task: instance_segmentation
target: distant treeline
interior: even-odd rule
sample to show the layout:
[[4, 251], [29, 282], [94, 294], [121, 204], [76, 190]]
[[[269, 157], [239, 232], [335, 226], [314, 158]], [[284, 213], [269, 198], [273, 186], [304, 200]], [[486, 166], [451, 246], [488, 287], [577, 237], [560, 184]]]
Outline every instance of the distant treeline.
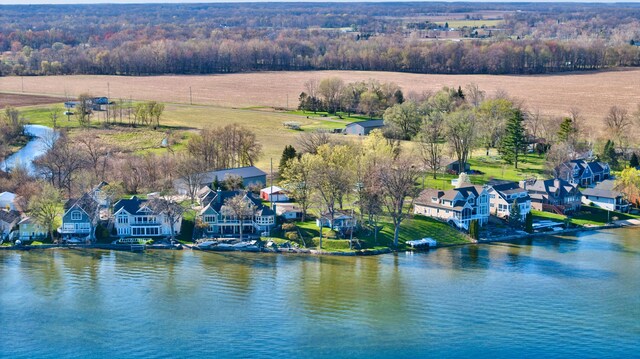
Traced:
[[[408, 3], [366, 4], [271, 4], [214, 4], [3, 6], [0, 17], [0, 75], [91, 74], [147, 75], [168, 73], [185, 74], [223, 73], [272, 70], [363, 70], [400, 71], [421, 73], [520, 74], [583, 70], [620, 66], [639, 66], [640, 60], [640, 7], [635, 4], [597, 5], [535, 4]], [[425, 39], [407, 24], [421, 18], [447, 13], [472, 14], [489, 10], [501, 12], [505, 20], [496, 35], [488, 39], [464, 40], [459, 42]]]

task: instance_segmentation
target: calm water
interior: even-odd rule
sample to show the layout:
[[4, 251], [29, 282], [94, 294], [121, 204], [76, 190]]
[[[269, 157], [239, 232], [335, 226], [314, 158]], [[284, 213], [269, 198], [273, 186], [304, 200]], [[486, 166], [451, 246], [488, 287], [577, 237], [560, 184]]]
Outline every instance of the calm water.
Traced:
[[638, 357], [640, 352], [640, 228], [592, 233], [570, 238], [555, 237], [516, 244], [499, 244], [443, 249], [424, 254], [404, 254], [362, 258], [347, 258], [246, 254], [217, 254], [186, 251], [135, 253], [68, 250], [20, 252], [0, 252], [0, 325], [2, 337], [0, 357], [27, 358], [111, 357], [115, 358], [196, 357], [384, 357], [415, 358], [429, 356], [464, 357]]
[[29, 173], [34, 174], [35, 172], [35, 168], [32, 163], [34, 159], [42, 155], [46, 152], [46, 141], [50, 141], [54, 134], [54, 130], [50, 127], [39, 125], [25, 125], [25, 132], [30, 135], [35, 137], [24, 146], [24, 147], [0, 163], [0, 168], [6, 171], [6, 170], [11, 169], [18, 165], [26, 168]]

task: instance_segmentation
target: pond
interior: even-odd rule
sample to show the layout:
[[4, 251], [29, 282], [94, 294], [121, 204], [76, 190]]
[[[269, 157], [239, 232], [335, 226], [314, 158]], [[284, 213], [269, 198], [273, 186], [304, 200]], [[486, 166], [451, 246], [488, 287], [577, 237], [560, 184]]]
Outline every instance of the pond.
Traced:
[[463, 357], [488, 358], [535, 357], [637, 357], [640, 345], [640, 229], [621, 229], [578, 234], [577, 238], [553, 236], [529, 241], [444, 248], [421, 254], [400, 253], [369, 257], [344, 257], [174, 251], [149, 251], [143, 254], [111, 251], [61, 250], [20, 252], [0, 251], [0, 319], [3, 337], [0, 357], [23, 358], [145, 358], [240, 357], [263, 358], [332, 358], [336, 357], [381, 358]]

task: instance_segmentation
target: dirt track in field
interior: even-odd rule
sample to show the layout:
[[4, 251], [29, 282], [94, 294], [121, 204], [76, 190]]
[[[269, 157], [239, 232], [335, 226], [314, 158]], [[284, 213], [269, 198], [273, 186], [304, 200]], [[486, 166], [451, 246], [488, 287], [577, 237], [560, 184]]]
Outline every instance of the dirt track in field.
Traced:
[[[58, 103], [62, 101], [60, 98], [48, 96], [28, 95], [22, 94], [4, 93], [0, 93], [0, 109], [10, 106], [17, 107], [55, 103]], [[0, 91], [5, 89], [1, 86], [0, 87]]]

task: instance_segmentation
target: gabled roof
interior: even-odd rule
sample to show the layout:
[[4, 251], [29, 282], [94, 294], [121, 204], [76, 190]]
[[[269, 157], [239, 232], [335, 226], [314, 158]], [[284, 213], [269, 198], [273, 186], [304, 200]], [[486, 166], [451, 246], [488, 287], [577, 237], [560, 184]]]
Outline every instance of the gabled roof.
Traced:
[[606, 198], [611, 198], [615, 199], [624, 195], [620, 192], [613, 189], [615, 184], [613, 180], [606, 180], [600, 183], [599, 183], [593, 188], [587, 188], [582, 190], [582, 194], [588, 196], [594, 196]]
[[136, 196], [133, 196], [129, 199], [122, 199], [115, 203], [114, 208], [114, 213], [116, 213], [122, 209], [131, 214], [135, 214], [149, 201], [141, 199]]
[[12, 202], [15, 200], [16, 196], [17, 195], [11, 192], [3, 192], [1, 193], [0, 194], [0, 201]]
[[277, 186], [271, 186], [261, 189], [261, 193], [262, 192], [269, 194], [277, 193], [281, 192], [285, 192], [286, 191], [282, 188]]
[[97, 214], [99, 205], [97, 201], [93, 197], [93, 196], [88, 193], [84, 193], [79, 199], [70, 199], [66, 202], [64, 206], [65, 214], [70, 210], [75, 207], [80, 209], [84, 211], [88, 216], [91, 219], [95, 218], [96, 214]]
[[[478, 198], [485, 189], [481, 186], [470, 185], [463, 187], [457, 188], [445, 191], [440, 190], [428, 189], [421, 192], [415, 202], [418, 205], [448, 209], [461, 210], [468, 204], [468, 198]], [[453, 202], [451, 207], [442, 205], [441, 200], [451, 201]], [[435, 197], [439, 201], [435, 204], [432, 200]]]
[[235, 175], [239, 176], [243, 178], [248, 178], [262, 176], [266, 176], [267, 173], [254, 166], [247, 166], [238, 168], [224, 169], [215, 171], [211, 171], [204, 174], [203, 178], [202, 183], [210, 183], [214, 182], [216, 178], [220, 181], [224, 181], [227, 176], [231, 175]]
[[0, 210], [0, 221], [11, 224], [12, 223], [17, 220], [21, 217], [21, 213], [17, 211], [13, 210], [9, 211], [4, 210]]
[[549, 179], [547, 180], [534, 180], [526, 181], [526, 189], [530, 192], [540, 192], [548, 194], [554, 194], [557, 192], [559, 196], [564, 196], [570, 194], [571, 192], [580, 193], [577, 189], [577, 187], [572, 185], [568, 182], [562, 179]]
[[[507, 201], [507, 196], [514, 194], [519, 194], [526, 191], [525, 189], [521, 188], [517, 182], [502, 180], [490, 180], [487, 185], [494, 190], [501, 197]], [[520, 197], [517, 199], [526, 201], [530, 199], [528, 192], [527, 195], [523, 197]]]
[[[203, 208], [200, 212], [201, 215], [209, 208], [213, 210], [218, 213], [221, 213], [226, 201], [231, 198], [241, 193], [240, 191], [222, 191], [211, 191], [212, 195], [207, 197], [208, 201], [202, 203]], [[256, 215], [274, 215], [273, 211], [268, 207], [264, 205], [260, 200], [255, 198], [249, 191], [245, 196], [256, 208]]]
[[353, 122], [346, 125], [346, 127], [360, 126], [364, 128], [376, 128], [383, 127], [384, 125], [384, 120], [369, 120], [367, 121], [363, 121]]

